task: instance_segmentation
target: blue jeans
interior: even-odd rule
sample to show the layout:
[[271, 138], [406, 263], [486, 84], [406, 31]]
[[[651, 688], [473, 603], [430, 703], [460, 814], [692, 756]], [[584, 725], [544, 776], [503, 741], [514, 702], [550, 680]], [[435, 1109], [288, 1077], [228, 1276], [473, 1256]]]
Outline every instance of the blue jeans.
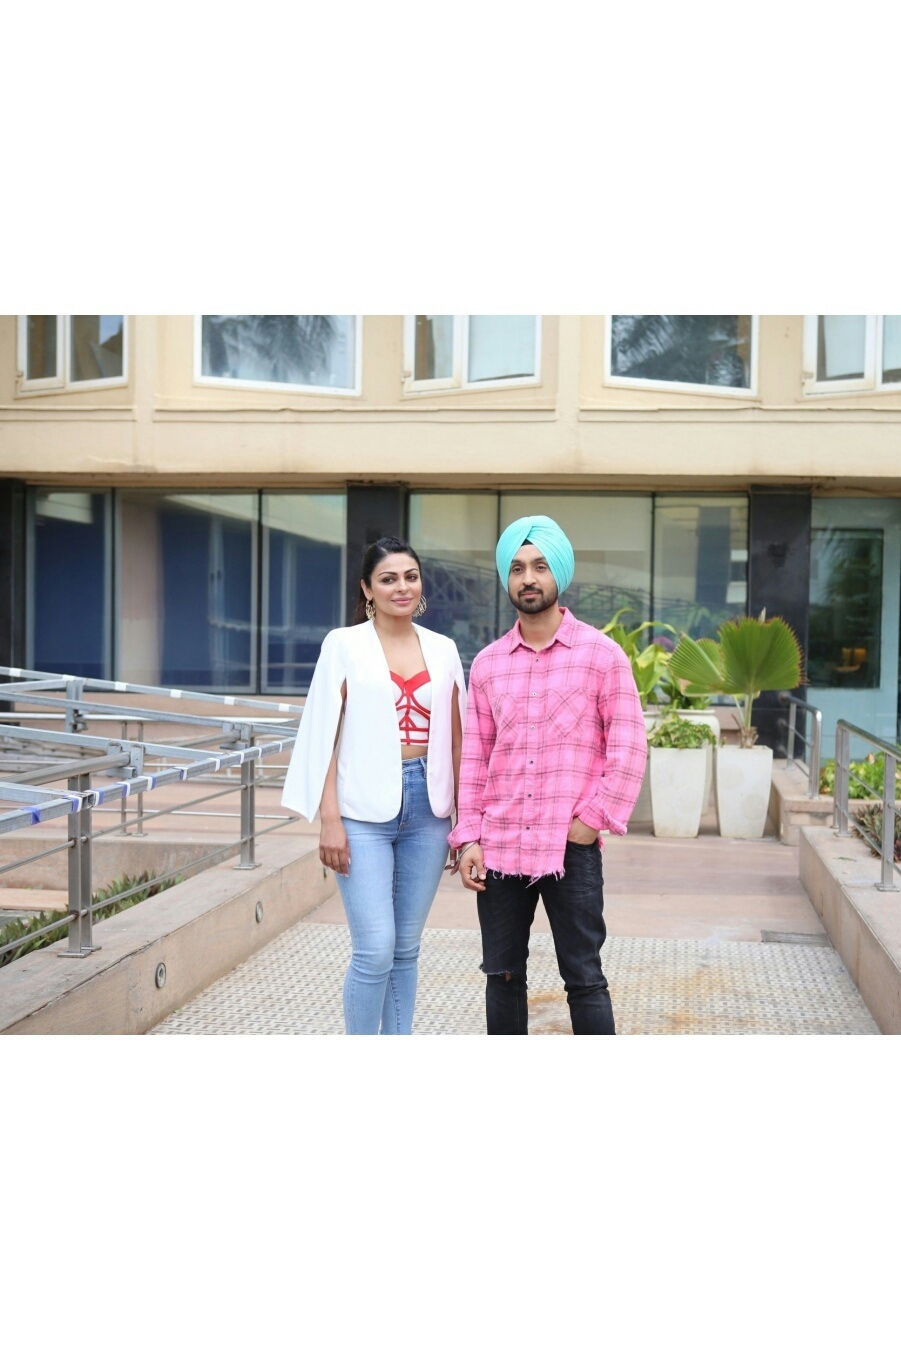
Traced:
[[388, 822], [366, 822], [343, 817], [350, 851], [349, 876], [337, 876], [352, 941], [352, 956], [344, 983], [344, 1012], [346, 1034], [411, 1034], [417, 983], [417, 966], [422, 931], [447, 859], [450, 819], [438, 819], [431, 810], [426, 779], [426, 757], [402, 761], [402, 802], [399, 814]]

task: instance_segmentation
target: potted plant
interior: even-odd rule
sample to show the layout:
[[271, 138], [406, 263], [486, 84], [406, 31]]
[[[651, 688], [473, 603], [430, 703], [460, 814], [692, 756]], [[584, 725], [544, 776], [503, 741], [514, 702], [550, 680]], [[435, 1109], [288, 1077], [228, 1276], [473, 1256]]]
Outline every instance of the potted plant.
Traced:
[[732, 696], [739, 710], [740, 746], [719, 746], [716, 757], [716, 808], [720, 834], [730, 838], [762, 838], [768, 809], [772, 768], [772, 749], [755, 745], [758, 733], [751, 723], [754, 700], [762, 691], [795, 689], [801, 682], [802, 653], [794, 633], [781, 617], [767, 620], [764, 610], [758, 618], [747, 617], [726, 622], [719, 628], [719, 640], [703, 638], [696, 641], [683, 633], [671, 658], [668, 669], [675, 678], [686, 681], [687, 694]]
[[649, 734], [649, 775], [653, 831], [657, 837], [694, 837], [698, 834], [702, 812], [706, 803], [705, 787], [709, 782], [707, 770], [718, 738], [707, 725], [670, 712]]
[[[676, 629], [662, 621], [645, 621], [629, 630], [620, 621], [623, 615], [632, 612], [629, 607], [622, 607], [600, 631], [619, 644], [629, 659], [644, 714], [645, 727], [648, 734], [668, 712], [678, 707], [684, 715], [707, 724], [718, 740], [720, 733], [719, 723], [715, 713], [705, 710], [710, 701], [708, 696], [688, 694], [670, 674], [668, 669], [673, 645], [669, 635], [676, 636]], [[638, 798], [631, 814], [631, 821], [636, 824], [651, 822], [652, 817], [649, 778], [646, 772]], [[709, 800], [712, 776], [712, 756], [707, 761], [704, 804]], [[643, 635], [654, 629], [664, 630], [664, 635], [642, 645]]]

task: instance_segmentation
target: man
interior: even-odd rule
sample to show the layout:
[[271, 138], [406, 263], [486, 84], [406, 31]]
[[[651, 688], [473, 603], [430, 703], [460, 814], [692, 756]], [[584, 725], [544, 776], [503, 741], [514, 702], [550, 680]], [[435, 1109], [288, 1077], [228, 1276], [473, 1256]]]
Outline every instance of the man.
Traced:
[[502, 534], [495, 553], [499, 574], [519, 615], [514, 628], [478, 654], [472, 666], [462, 752], [457, 823], [449, 838], [465, 888], [476, 892], [483, 947], [488, 1034], [527, 1034], [528, 1011], [526, 971], [529, 937], [539, 895], [544, 900], [575, 1034], [615, 1034], [615, 1022], [599, 952], [606, 938], [599, 831], [624, 834], [642, 782], [647, 750], [642, 710], [628, 660], [619, 646], [557, 603], [574, 576], [574, 550], [559, 525], [544, 515], [515, 520]]

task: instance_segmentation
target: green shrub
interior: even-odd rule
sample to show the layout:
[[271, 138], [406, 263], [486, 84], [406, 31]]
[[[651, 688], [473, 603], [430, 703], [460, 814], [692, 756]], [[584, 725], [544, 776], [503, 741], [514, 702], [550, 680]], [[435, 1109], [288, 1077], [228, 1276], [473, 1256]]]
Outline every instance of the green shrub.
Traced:
[[[869, 754], [862, 760], [850, 762], [849, 796], [850, 800], [861, 800], [881, 798], [884, 779], [884, 754]], [[835, 762], [832, 758], [823, 765], [820, 774], [819, 793], [834, 796], [835, 786]], [[901, 764], [896, 769], [896, 798], [901, 794]], [[856, 781], [854, 775], [863, 780], [863, 783]]]
[[[883, 810], [881, 802], [864, 808], [852, 823], [854, 828], [874, 854], [881, 856], [883, 828]], [[901, 863], [901, 816], [895, 815], [894, 860]]]
[[670, 748], [691, 749], [702, 748], [705, 744], [716, 745], [717, 739], [710, 727], [703, 723], [684, 718], [675, 713], [669, 713], [661, 721], [648, 735], [648, 746], [654, 748]]
[[[95, 922], [126, 910], [148, 898], [169, 888], [179, 881], [178, 877], [155, 882], [153, 873], [146, 871], [135, 877], [124, 875], [112, 882], [109, 887], [98, 890], [92, 898], [95, 907], [106, 901], [112, 901], [95, 914]], [[34, 933], [33, 939], [12, 950], [0, 954], [0, 968], [28, 953], [41, 949], [67, 937], [68, 929], [63, 925], [47, 934], [37, 931], [62, 916], [56, 913], [43, 911], [23, 920], [12, 920], [0, 928], [0, 946]], [[136, 885], [142, 888], [120, 900], [111, 899], [121, 893], [131, 891]]]

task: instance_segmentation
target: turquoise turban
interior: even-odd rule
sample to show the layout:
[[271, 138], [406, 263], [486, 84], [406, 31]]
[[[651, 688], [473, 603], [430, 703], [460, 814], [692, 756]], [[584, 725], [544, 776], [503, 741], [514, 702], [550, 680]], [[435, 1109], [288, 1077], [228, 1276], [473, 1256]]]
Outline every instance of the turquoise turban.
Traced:
[[519, 518], [506, 528], [499, 539], [496, 549], [496, 564], [502, 584], [508, 590], [510, 569], [514, 558], [520, 547], [527, 542], [535, 546], [548, 562], [559, 593], [563, 593], [573, 580], [575, 568], [574, 552], [570, 541], [556, 522], [543, 514]]

